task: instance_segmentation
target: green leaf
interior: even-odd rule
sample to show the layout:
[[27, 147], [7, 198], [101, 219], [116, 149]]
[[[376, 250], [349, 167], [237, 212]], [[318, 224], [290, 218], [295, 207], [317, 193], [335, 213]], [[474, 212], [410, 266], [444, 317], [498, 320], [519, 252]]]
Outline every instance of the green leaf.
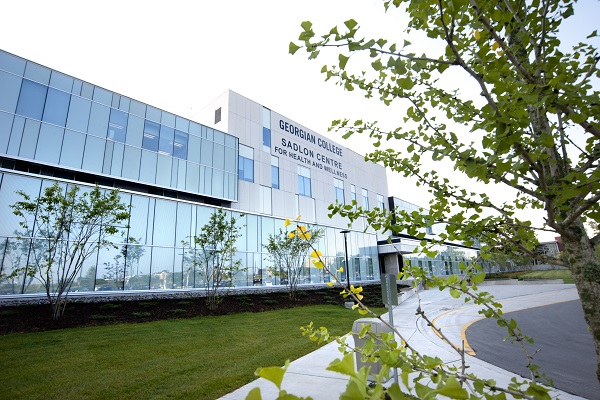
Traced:
[[256, 387], [257, 388], [253, 388], [247, 395], [245, 399], [246, 400], [262, 400], [262, 398], [260, 388]]
[[450, 293], [453, 298], [459, 298], [461, 295], [461, 291], [460, 291], [456, 289], [450, 289]]
[[597, 31], [598, 30], [594, 30], [591, 34], [586, 37], [587, 39], [598, 36]]
[[255, 371], [255, 375], [263, 378], [275, 384], [278, 389], [281, 389], [281, 385], [284, 375], [286, 371], [289, 366], [289, 361], [288, 359], [283, 367], [273, 367], [259, 368]]
[[342, 54], [339, 54], [338, 58], [339, 60], [339, 65], [340, 69], [345, 69], [347, 62], [349, 58]]
[[352, 376], [356, 375], [354, 368], [354, 353], [347, 353], [341, 360], [337, 359], [330, 363], [326, 369], [330, 371], [337, 372], [345, 375]]
[[296, 45], [294, 42], [290, 42], [289, 47], [289, 53], [293, 55], [293, 53], [294, 55], [299, 48], [300, 50], [300, 46]]
[[469, 395], [466, 389], [462, 388], [455, 376], [451, 375], [446, 381], [444, 386], [438, 389], [437, 392], [441, 395], [449, 397], [455, 399], [468, 399]]
[[351, 19], [344, 22], [344, 23], [349, 30], [353, 30], [358, 24], [354, 19]]
[[487, 273], [483, 272], [472, 276], [470, 281], [476, 284], [479, 284], [483, 282], [486, 276], [486, 274]]

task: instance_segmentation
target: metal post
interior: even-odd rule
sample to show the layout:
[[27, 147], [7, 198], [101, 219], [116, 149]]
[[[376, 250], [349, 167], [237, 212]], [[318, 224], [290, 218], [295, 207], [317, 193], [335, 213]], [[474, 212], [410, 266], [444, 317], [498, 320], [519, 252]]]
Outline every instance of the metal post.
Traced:
[[[394, 328], [393, 311], [393, 298], [392, 300], [393, 293], [396, 293], [395, 289], [392, 293], [392, 285], [396, 285], [396, 282], [394, 274], [386, 274], [386, 281], [388, 300], [388, 320], [390, 325]], [[394, 381], [398, 385], [398, 376], [397, 369], [395, 368], [393, 369]]]
[[348, 230], [344, 230], [340, 232], [344, 235], [344, 245], [345, 253], [346, 273], [346, 283], [349, 288], [350, 285], [349, 262], [348, 258], [347, 235], [350, 231]]

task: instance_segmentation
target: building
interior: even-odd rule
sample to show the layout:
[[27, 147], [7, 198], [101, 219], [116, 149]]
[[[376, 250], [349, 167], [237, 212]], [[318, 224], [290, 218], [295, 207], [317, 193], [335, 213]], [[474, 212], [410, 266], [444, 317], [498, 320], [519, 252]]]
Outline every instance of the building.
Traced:
[[[365, 162], [363, 156], [239, 94], [229, 91], [204, 109], [196, 122], [0, 50], [0, 279], [0, 294], [38, 293], [44, 290], [23, 268], [33, 262], [31, 248], [44, 239], [34, 239], [19, 231], [19, 218], [9, 212], [9, 206], [21, 198], [14, 192], [21, 190], [36, 198], [43, 188], [55, 181], [65, 185], [116, 187], [120, 189], [122, 201], [132, 206], [127, 236], [136, 239], [134, 244], [115, 236], [116, 249], [102, 249], [87, 261], [72, 290], [76, 291], [192, 289], [201, 286], [201, 280], [186, 256], [192, 249], [186, 243], [206, 222], [217, 207], [242, 216], [243, 234], [237, 245], [237, 257], [247, 269], [230, 278], [232, 286], [281, 285], [268, 260], [262, 244], [283, 225], [284, 219], [301, 215], [301, 222], [325, 229], [325, 234], [318, 246], [330, 264], [344, 260], [344, 237], [340, 232], [348, 228], [346, 220], [328, 217], [328, 205], [335, 202], [349, 204], [354, 200], [364, 208], [385, 207], [389, 197], [385, 170], [382, 166]], [[351, 279], [377, 280], [384, 269], [378, 250], [378, 237], [359, 220], [354, 223], [347, 236]], [[303, 279], [304, 283], [320, 283], [329, 279], [307, 261]]]
[[[365, 163], [362, 156], [236, 93], [228, 92], [208, 108], [211, 126], [203, 125], [5, 52], [0, 52], [0, 209], [0, 238], [3, 281], [0, 285], [2, 294], [40, 292], [41, 287], [23, 273], [10, 277], [15, 269], [29, 264], [31, 240], [18, 239], [19, 219], [7, 210], [19, 198], [15, 190], [22, 190], [36, 198], [43, 187], [56, 180], [66, 185], [120, 187], [122, 200], [132, 206], [128, 235], [136, 239], [136, 244], [118, 243], [118, 249], [103, 250], [89, 259], [73, 290], [142, 290], [198, 287], [200, 281], [184, 256], [188, 250], [182, 245], [205, 224], [216, 206], [234, 213], [244, 213], [242, 238], [237, 244], [238, 256], [247, 270], [231, 278], [234, 286], [280, 284], [272, 273], [261, 244], [283, 224], [283, 219], [302, 215], [302, 223], [318, 225], [326, 230], [319, 248], [332, 261], [344, 255], [343, 236], [339, 232], [347, 227], [345, 220], [327, 218], [327, 205], [335, 201], [348, 202], [355, 198], [362, 205], [382, 203], [387, 194], [385, 170], [381, 166]], [[363, 226], [357, 224], [348, 236], [348, 249], [352, 262], [352, 276], [378, 279], [377, 239], [374, 232], [363, 232]], [[318, 270], [307, 267], [304, 282], [320, 282], [324, 279]]]

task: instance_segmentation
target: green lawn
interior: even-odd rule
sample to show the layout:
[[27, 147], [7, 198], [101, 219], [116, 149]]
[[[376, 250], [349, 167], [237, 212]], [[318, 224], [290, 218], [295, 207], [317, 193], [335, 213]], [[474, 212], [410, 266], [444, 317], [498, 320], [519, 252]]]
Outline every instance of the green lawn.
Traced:
[[519, 276], [519, 279], [563, 279], [565, 283], [574, 283], [571, 272], [568, 270], [546, 270], [542, 271], [535, 271], [529, 272]]
[[139, 324], [130, 324], [72, 329], [26, 334], [14, 334], [0, 337], [0, 353], [2, 357], [0, 372], [3, 383], [0, 387], [0, 399], [9, 399], [215, 399], [254, 379], [253, 370], [262, 366], [282, 365], [286, 359], [295, 359], [316, 349], [316, 345], [300, 335], [299, 327], [313, 321], [316, 326], [327, 326], [335, 335], [350, 332], [354, 320], [361, 316], [356, 312], [332, 305], [304, 307], [260, 313], [249, 313], [226, 316], [171, 320]]

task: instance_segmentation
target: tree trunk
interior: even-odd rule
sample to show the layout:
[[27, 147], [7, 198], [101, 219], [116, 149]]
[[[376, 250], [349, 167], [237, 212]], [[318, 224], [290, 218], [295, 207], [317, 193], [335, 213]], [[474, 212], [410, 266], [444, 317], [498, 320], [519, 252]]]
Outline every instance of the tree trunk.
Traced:
[[572, 273], [580, 298], [586, 321], [593, 336], [597, 360], [597, 377], [600, 382], [600, 263], [596, 257], [594, 249], [590, 242], [582, 221], [579, 218], [562, 236], [562, 240], [568, 257], [569, 267]]

